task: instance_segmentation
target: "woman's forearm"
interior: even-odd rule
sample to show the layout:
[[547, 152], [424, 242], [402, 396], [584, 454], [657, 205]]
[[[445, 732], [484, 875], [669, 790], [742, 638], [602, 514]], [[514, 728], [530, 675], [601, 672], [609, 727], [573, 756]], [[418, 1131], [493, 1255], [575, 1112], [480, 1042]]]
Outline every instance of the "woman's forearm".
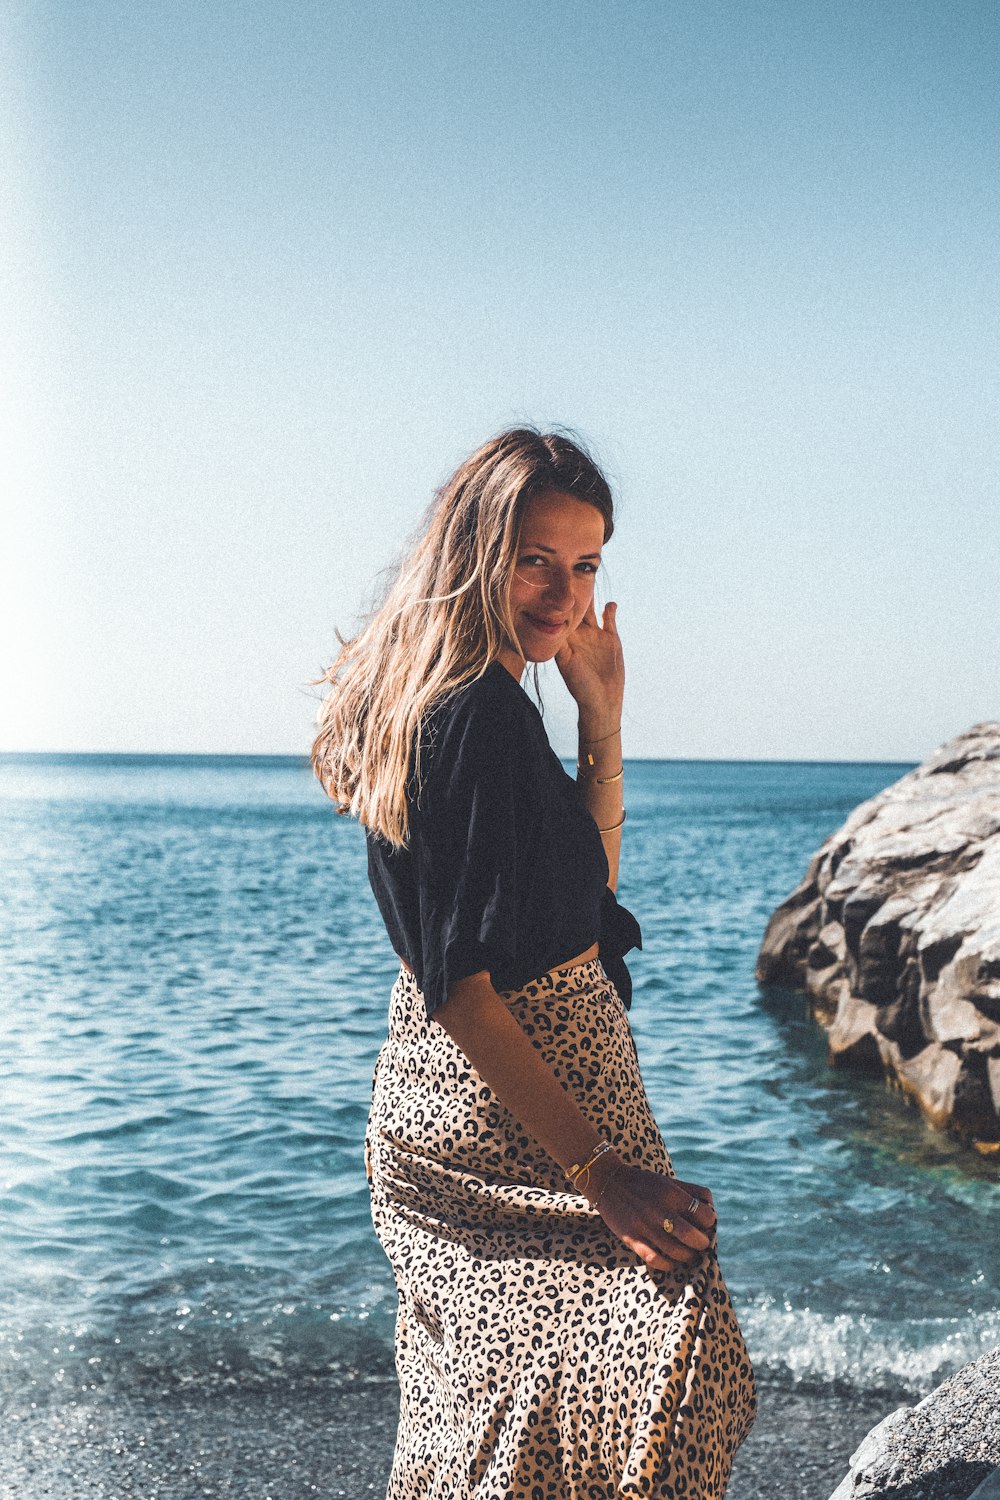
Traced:
[[613, 892], [617, 888], [622, 832], [621, 820], [623, 811], [623, 764], [620, 726], [611, 734], [607, 734], [607, 726], [593, 725], [581, 718], [579, 727], [578, 784], [584, 801], [600, 830], [609, 867], [608, 885]]
[[[459, 981], [450, 988], [448, 1000], [434, 1015], [488, 1085], [526, 1130], [563, 1169], [585, 1161], [602, 1138], [600, 1132], [590, 1123], [493, 988], [486, 972]], [[587, 1192], [598, 1189], [602, 1173], [614, 1159], [610, 1153], [596, 1164]]]
[[[448, 999], [434, 1015], [487, 1084], [528, 1132], [565, 1169], [575, 1163], [585, 1163], [602, 1136], [585, 1116], [493, 988], [485, 971], [451, 986]], [[602, 1154], [578, 1189], [596, 1206], [613, 1232], [652, 1268], [665, 1269], [692, 1261], [707, 1249], [716, 1227], [709, 1190], [667, 1175], [630, 1166], [613, 1150]]]

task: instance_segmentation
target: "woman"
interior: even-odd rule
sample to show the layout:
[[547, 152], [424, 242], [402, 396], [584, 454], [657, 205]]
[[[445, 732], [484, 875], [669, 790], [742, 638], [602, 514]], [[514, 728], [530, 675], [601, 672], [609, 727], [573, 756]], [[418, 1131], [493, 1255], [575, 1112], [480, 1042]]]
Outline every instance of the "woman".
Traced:
[[[613, 1496], [719, 1497], [756, 1408], [752, 1369], [715, 1257], [715, 1215], [708, 1189], [676, 1179], [642, 1083], [626, 1013], [632, 990], [623, 955], [641, 942], [637, 922], [614, 898], [625, 817], [620, 726], [625, 672], [612, 602], [595, 618], [594, 579], [614, 521], [609, 485], [586, 454], [566, 437], [516, 428], [483, 445], [443, 487], [382, 606], [331, 667], [313, 763], [330, 796], [365, 825], [371, 883], [401, 968], [390, 1000], [389, 1035], [377, 1059], [365, 1154], [376, 1231], [392, 1265], [400, 1295], [395, 1339], [402, 1408], [387, 1500], [609, 1499]], [[527, 665], [554, 659], [579, 710], [579, 775], [570, 779], [549, 746], [539, 713], [519, 683]]]

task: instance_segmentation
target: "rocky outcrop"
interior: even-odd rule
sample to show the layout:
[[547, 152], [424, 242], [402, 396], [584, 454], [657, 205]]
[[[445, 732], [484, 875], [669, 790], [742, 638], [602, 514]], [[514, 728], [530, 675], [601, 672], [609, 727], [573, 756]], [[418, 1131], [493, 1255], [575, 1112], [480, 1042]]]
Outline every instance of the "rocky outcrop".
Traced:
[[759, 983], [805, 991], [814, 1016], [827, 1028], [831, 1064], [889, 1079], [915, 1099], [932, 1125], [952, 1130], [985, 1153], [1000, 1152], [1000, 723], [983, 723], [947, 743], [918, 768], [858, 808], [817, 852], [800, 887], [772, 914], [756, 967]]
[[962, 1369], [913, 1408], [903, 1408], [891, 1414], [868, 1435], [850, 1460], [850, 1471], [830, 1500], [996, 1500], [1000, 1495], [1000, 1404], [996, 1398], [1000, 1381], [1000, 1347]]

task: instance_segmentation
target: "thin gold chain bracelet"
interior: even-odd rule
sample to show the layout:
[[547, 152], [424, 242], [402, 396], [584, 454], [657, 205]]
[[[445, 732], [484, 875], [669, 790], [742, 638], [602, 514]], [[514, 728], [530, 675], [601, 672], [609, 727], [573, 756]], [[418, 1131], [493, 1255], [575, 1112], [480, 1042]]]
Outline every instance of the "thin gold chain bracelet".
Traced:
[[604, 736], [593, 739], [585, 738], [580, 739], [582, 744], [593, 745], [602, 743], [606, 740], [612, 738], [621, 732], [621, 723], [615, 730], [609, 733]]
[[626, 1163], [619, 1162], [609, 1173], [597, 1197], [592, 1206], [599, 1210], [600, 1204], [608, 1188], [613, 1180], [624, 1170]]

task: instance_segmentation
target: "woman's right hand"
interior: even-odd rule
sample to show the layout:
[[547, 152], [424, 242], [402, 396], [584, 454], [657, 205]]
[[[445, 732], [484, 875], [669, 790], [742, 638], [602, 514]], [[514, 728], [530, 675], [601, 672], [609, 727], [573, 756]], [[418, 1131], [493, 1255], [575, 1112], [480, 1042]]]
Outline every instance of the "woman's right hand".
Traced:
[[[435, 1020], [448, 1033], [482, 1078], [534, 1139], [558, 1163], [586, 1161], [601, 1137], [493, 987], [486, 970], [452, 984], [446, 1003], [435, 1012]], [[716, 1221], [710, 1190], [662, 1174], [630, 1166], [613, 1150], [601, 1153], [586, 1181], [586, 1196], [597, 1208], [611, 1230], [652, 1268], [665, 1269], [697, 1260], [713, 1241]], [[672, 1220], [672, 1230], [664, 1230], [663, 1218]]]
[[[610, 1229], [652, 1269], [666, 1270], [695, 1261], [714, 1243], [717, 1222], [710, 1189], [665, 1175], [625, 1164], [612, 1164], [591, 1199]], [[665, 1218], [671, 1225], [669, 1231], [664, 1224]]]

